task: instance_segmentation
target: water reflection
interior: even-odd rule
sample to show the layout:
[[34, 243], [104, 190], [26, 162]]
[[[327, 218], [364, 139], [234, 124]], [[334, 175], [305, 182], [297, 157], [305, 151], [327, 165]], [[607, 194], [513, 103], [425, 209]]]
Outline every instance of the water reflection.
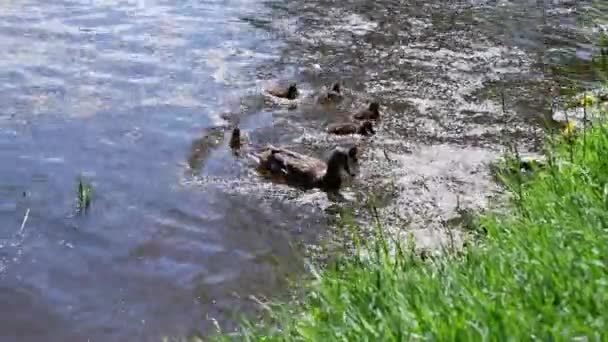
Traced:
[[217, 128], [211, 128], [206, 130], [201, 137], [193, 141], [188, 159], [188, 164], [194, 175], [199, 175], [205, 163], [211, 152], [221, 146], [224, 140], [225, 132], [221, 126]]

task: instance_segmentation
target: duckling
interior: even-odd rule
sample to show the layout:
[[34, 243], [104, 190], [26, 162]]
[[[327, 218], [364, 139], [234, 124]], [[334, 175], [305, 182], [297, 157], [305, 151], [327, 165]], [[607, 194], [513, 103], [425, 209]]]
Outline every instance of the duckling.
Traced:
[[306, 189], [317, 188], [330, 192], [337, 192], [343, 183], [342, 172], [346, 172], [351, 177], [355, 176], [350, 167], [350, 160], [357, 155], [356, 146], [347, 150], [340, 148], [334, 149], [326, 163], [316, 158], [308, 156], [282, 148], [272, 146], [268, 146], [257, 154], [251, 156], [257, 162], [259, 170], [288, 184], [298, 186]]
[[238, 150], [240, 149], [242, 144], [240, 130], [238, 127], [235, 127], [232, 132], [232, 133], [229, 144], [230, 148], [234, 150]]
[[367, 109], [365, 109], [361, 110], [353, 115], [353, 118], [357, 120], [374, 120], [378, 119], [380, 115], [379, 110], [379, 103], [377, 102], [372, 102]]
[[338, 123], [327, 126], [327, 132], [338, 135], [343, 135], [354, 134], [356, 133], [365, 136], [370, 136], [375, 134], [371, 121], [367, 120], [362, 123], [358, 125], [359, 124], [353, 123]]
[[282, 87], [274, 87], [267, 90], [267, 93], [273, 96], [281, 98], [285, 98], [291, 100], [296, 99], [298, 95], [298, 90], [296, 84], [297, 83], [291, 83], [288, 87], [287, 89], [286, 89]]
[[241, 132], [240, 128], [237, 125], [232, 131], [229, 143], [229, 147], [230, 147], [234, 155], [238, 156], [242, 150], [248, 150], [249, 144], [248, 138], [246, 133]]
[[319, 101], [321, 104], [340, 103], [343, 99], [343, 95], [341, 91], [341, 87], [339, 83], [337, 81], [333, 86], [331, 90], [324, 94], [320, 97]]

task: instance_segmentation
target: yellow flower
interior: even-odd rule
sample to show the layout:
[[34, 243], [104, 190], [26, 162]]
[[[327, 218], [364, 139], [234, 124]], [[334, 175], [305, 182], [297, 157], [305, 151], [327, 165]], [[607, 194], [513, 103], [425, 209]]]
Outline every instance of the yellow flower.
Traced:
[[575, 133], [576, 127], [573, 121], [568, 120], [567, 122], [562, 129], [562, 133], [563, 135], [568, 137], [573, 135]]
[[590, 94], [586, 94], [580, 101], [581, 106], [586, 107], [592, 106], [593, 104], [597, 102], [597, 101], [596, 97]]

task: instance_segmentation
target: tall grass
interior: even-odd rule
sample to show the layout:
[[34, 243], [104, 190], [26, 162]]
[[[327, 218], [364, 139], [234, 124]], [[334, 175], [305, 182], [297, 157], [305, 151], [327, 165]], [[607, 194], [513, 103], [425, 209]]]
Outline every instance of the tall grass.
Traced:
[[[307, 290], [307, 296], [298, 304], [270, 306], [263, 324], [246, 324], [238, 336], [238, 340], [283, 341], [394, 341], [417, 340], [448, 341], [515, 341], [523, 340], [568, 341], [582, 338], [593, 341], [608, 340], [608, 126], [595, 126], [587, 129], [586, 138], [563, 139], [550, 143], [547, 163], [528, 177], [507, 177], [505, 182], [513, 195], [506, 211], [487, 214], [479, 219], [478, 227], [483, 236], [460, 253], [424, 260], [403, 245], [392, 251], [381, 233], [375, 241], [367, 244], [360, 241], [359, 253], [354, 257], [343, 259], [318, 274]], [[227, 334], [218, 339], [232, 339]]]

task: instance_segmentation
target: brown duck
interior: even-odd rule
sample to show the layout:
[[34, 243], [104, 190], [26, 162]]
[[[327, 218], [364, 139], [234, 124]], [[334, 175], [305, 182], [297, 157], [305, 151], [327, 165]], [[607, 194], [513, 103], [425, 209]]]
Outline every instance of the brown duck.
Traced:
[[358, 134], [365, 136], [370, 136], [376, 133], [373, 128], [372, 121], [366, 120], [360, 124], [354, 123], [340, 123], [332, 124], [327, 127], [327, 132], [333, 134], [339, 135]]
[[365, 109], [361, 110], [353, 115], [353, 118], [357, 120], [374, 120], [378, 119], [380, 115], [379, 110], [379, 103], [377, 102], [372, 102], [367, 109]]
[[292, 100], [297, 98], [298, 94], [298, 90], [296, 84], [297, 83], [292, 83], [287, 88], [276, 86], [278, 87], [274, 87], [267, 90], [267, 93], [273, 96]]
[[320, 97], [319, 101], [321, 104], [340, 103], [343, 99], [343, 95], [341, 91], [341, 87], [339, 83], [335, 83], [332, 88], [331, 90], [324, 94]]
[[342, 184], [342, 171], [345, 171], [350, 177], [355, 175], [351, 171], [350, 164], [351, 160], [356, 160], [357, 148], [353, 147], [347, 150], [343, 148], [338, 148], [332, 151], [327, 163], [313, 157], [308, 156], [282, 148], [272, 146], [268, 146], [258, 153], [252, 156], [254, 160], [258, 163], [258, 169], [262, 172], [285, 183], [307, 189], [314, 188], [318, 188], [328, 191], [335, 192], [339, 190]]

